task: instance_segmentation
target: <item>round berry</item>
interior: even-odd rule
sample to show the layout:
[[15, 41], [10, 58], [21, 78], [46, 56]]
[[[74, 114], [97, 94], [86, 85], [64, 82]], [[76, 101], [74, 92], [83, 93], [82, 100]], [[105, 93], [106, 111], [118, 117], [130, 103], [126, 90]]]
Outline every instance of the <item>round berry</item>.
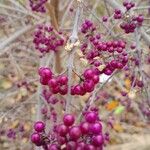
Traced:
[[35, 123], [34, 126], [35, 131], [39, 132], [43, 132], [45, 128], [45, 124], [41, 121], [39, 121]]
[[50, 79], [48, 83], [49, 86], [53, 88], [55, 88], [58, 84], [57, 80], [53, 78], [54, 79]]
[[77, 148], [77, 143], [73, 141], [69, 141], [67, 144], [66, 149], [69, 150], [76, 150]]
[[86, 69], [83, 75], [85, 78], [86, 79], [91, 79], [93, 75], [93, 70], [91, 69]]
[[103, 138], [103, 136], [101, 135], [96, 135], [98, 136], [94, 136], [92, 139], [92, 142], [94, 146], [98, 146], [97, 147], [102, 145], [104, 141]]
[[88, 122], [85, 122], [81, 123], [80, 127], [82, 134], [88, 134], [89, 132], [89, 123]]
[[100, 134], [102, 131], [102, 127], [101, 123], [96, 122], [96, 123], [91, 124], [90, 127], [90, 132], [93, 134]]
[[65, 136], [68, 132], [68, 127], [63, 124], [62, 124], [58, 126], [57, 131], [60, 136]]
[[94, 112], [90, 112], [86, 114], [85, 119], [86, 121], [90, 123], [94, 123], [98, 118], [97, 114]]
[[49, 146], [48, 149], [49, 150], [59, 150], [58, 146], [55, 144], [53, 144]]
[[36, 144], [39, 144], [41, 142], [41, 138], [39, 134], [37, 133], [33, 133], [31, 136], [31, 141]]
[[63, 118], [63, 121], [66, 126], [72, 126], [73, 125], [75, 120], [74, 116], [70, 114], [66, 114]]
[[90, 144], [86, 144], [84, 147], [85, 150], [96, 150], [96, 147], [94, 145]]
[[81, 134], [81, 132], [80, 127], [76, 126], [74, 126], [70, 129], [69, 134], [69, 135], [72, 140], [76, 140], [80, 138]]
[[88, 80], [84, 82], [83, 85], [84, 88], [86, 92], [92, 92], [94, 89], [95, 84], [94, 83], [92, 80]]
[[68, 80], [67, 76], [60, 76], [59, 79], [59, 83], [63, 85], [67, 84]]

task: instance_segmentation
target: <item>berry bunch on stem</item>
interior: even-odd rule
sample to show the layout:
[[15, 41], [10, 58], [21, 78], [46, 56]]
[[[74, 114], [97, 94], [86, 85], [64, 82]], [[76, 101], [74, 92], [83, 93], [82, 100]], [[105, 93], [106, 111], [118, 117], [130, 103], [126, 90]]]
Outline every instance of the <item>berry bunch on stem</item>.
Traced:
[[45, 125], [43, 122], [39, 121], [34, 124], [34, 128], [35, 132], [31, 135], [31, 140], [34, 144], [38, 146], [42, 146], [46, 150], [54, 150], [52, 149], [59, 150], [87, 150], [102, 150], [103, 148], [104, 143], [108, 141], [109, 137], [109, 135], [107, 134], [103, 134], [102, 128], [102, 124], [99, 118], [98, 113], [99, 112], [91, 111], [90, 112], [86, 112], [83, 119], [82, 120], [78, 125], [75, 123], [75, 119], [74, 115], [69, 114], [65, 114], [63, 117], [63, 121], [62, 123], [52, 127], [53, 128], [51, 132], [49, 134], [45, 134]]

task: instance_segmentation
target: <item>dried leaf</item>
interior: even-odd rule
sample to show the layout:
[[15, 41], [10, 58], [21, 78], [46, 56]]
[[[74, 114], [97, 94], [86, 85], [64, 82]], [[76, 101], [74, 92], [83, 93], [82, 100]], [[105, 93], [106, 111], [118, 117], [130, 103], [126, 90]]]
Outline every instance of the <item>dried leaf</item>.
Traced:
[[130, 89], [131, 85], [131, 83], [130, 79], [126, 79], [125, 81], [125, 85], [127, 89]]
[[120, 125], [122, 124], [116, 123], [113, 125], [114, 130], [118, 132], [123, 132], [124, 130], [122, 126]]
[[27, 96], [28, 93], [26, 88], [22, 87], [20, 90], [20, 94], [23, 96]]
[[12, 82], [6, 79], [2, 79], [1, 81], [0, 79], [0, 88], [4, 89], [5, 90], [6, 90], [12, 87]]
[[19, 120], [15, 120], [14, 122], [13, 120], [13, 124], [12, 122], [11, 128], [16, 128], [18, 126], [19, 122]]
[[109, 102], [106, 104], [106, 109], [110, 111], [114, 110], [119, 104], [120, 103], [116, 100], [113, 100]]
[[80, 59], [81, 61], [84, 66], [87, 66], [88, 64], [88, 63], [87, 59], [81, 58]]

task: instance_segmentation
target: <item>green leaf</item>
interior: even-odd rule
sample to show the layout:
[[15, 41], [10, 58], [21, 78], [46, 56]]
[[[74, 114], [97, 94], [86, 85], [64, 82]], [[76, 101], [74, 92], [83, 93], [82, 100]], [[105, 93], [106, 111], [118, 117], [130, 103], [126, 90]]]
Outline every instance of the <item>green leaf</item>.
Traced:
[[115, 109], [114, 114], [118, 115], [119, 114], [120, 114], [124, 111], [125, 107], [121, 105], [119, 106]]

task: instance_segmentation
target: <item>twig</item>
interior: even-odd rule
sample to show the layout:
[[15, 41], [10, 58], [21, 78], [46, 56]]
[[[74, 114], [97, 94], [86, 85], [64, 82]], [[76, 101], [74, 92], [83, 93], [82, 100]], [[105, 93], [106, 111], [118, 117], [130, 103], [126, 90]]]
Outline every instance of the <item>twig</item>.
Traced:
[[[4, 48], [14, 41], [20, 36], [30, 30], [35, 26], [41, 22], [37, 22], [37, 23], [33, 25], [29, 25], [23, 28], [22, 28], [16, 32], [11, 35], [10, 36], [7, 40], [3, 41], [0, 45], [1, 55], [5, 49]], [[44, 22], [44, 20], [40, 21], [43, 22]]]
[[141, 7], [137, 7], [133, 8], [133, 10], [137, 10], [148, 9], [150, 8], [150, 6], [139, 6]]
[[63, 17], [62, 18], [60, 28], [62, 28], [64, 24], [65, 20], [69, 10], [72, 5], [74, 0], [70, 1], [70, 2], [65, 12], [64, 13]]
[[[68, 67], [67, 65], [68, 75], [68, 91], [66, 105], [66, 111], [67, 113], [70, 112], [71, 96], [71, 82], [72, 78], [73, 64], [74, 56], [76, 48], [77, 47], [73, 47], [73, 48], [69, 54], [68, 63], [67, 62]], [[76, 12], [76, 14], [74, 24], [72, 33], [70, 37], [70, 39], [69, 39], [71, 44], [75, 44], [75, 43], [78, 39], [78, 27], [80, 15], [80, 10], [81, 12], [80, 8], [81, 9], [79, 5]]]
[[29, 11], [20, 9], [16, 9], [16, 8], [5, 5], [0, 3], [0, 8], [8, 9], [13, 10], [17, 12], [23, 13], [24, 14], [29, 15], [35, 18], [36, 19], [40, 19], [40, 17], [34, 14]]

